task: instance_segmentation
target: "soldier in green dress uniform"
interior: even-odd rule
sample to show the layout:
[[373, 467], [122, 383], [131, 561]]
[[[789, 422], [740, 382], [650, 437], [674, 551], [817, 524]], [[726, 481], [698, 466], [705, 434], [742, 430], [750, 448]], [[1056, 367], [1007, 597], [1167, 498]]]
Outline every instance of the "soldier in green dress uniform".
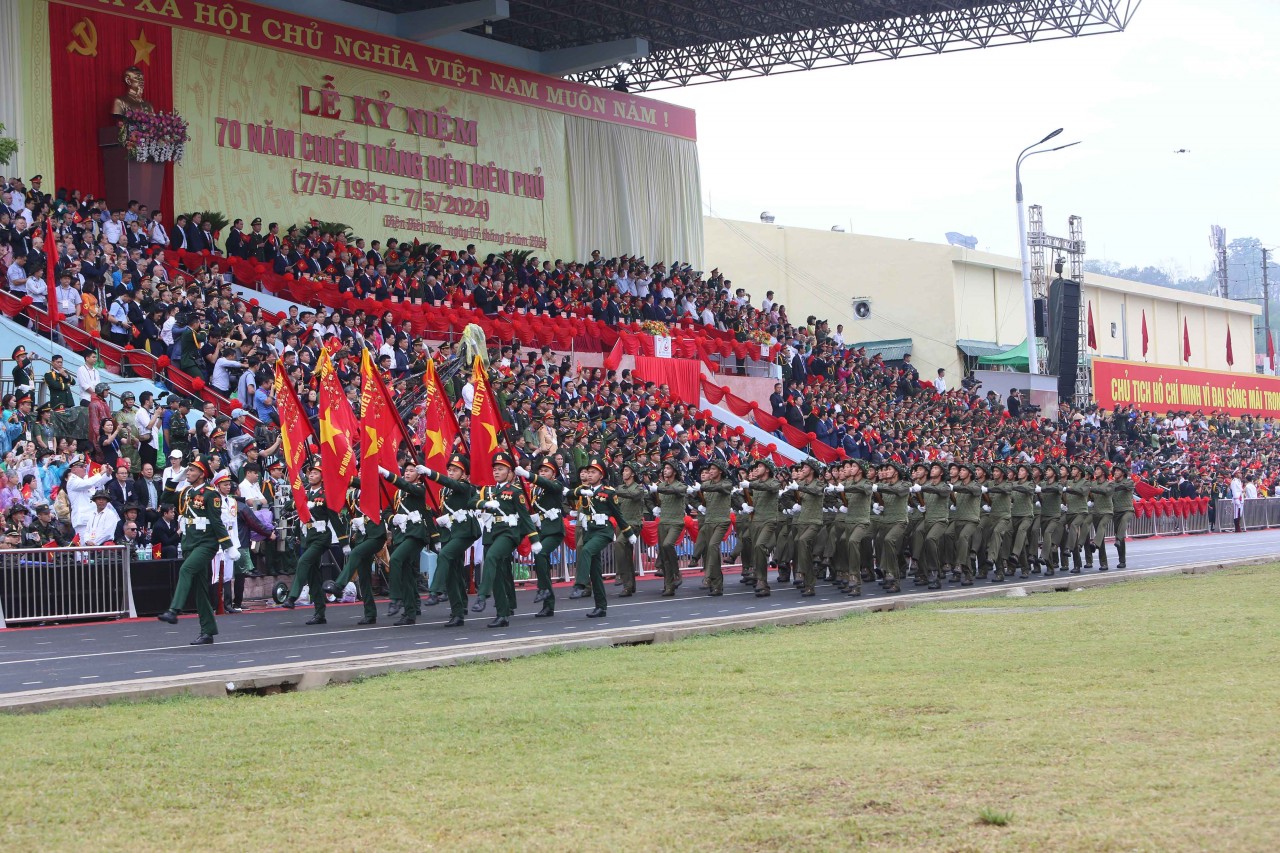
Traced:
[[294, 608], [304, 585], [308, 585], [315, 615], [304, 624], [311, 625], [326, 625], [326, 599], [322, 587], [322, 558], [335, 541], [345, 548], [347, 539], [340, 513], [331, 509], [327, 506], [322, 483], [322, 474], [318, 463], [311, 463], [306, 471], [307, 484], [306, 498], [312, 521], [302, 525], [302, 547], [290, 593], [283, 606], [290, 609]]
[[482, 528], [485, 553], [481, 579], [475, 604], [470, 608], [474, 612], [483, 612], [490, 593], [495, 597], [496, 617], [486, 626], [490, 628], [507, 627], [516, 605], [512, 559], [522, 540], [528, 535], [534, 556], [541, 553], [543, 546], [539, 540], [537, 528], [530, 515], [527, 499], [522, 485], [515, 477], [515, 461], [509, 452], [499, 451], [493, 458], [492, 464], [496, 485], [479, 487], [475, 501], [475, 509]]
[[657, 495], [657, 504], [652, 513], [659, 521], [658, 566], [663, 575], [664, 585], [662, 596], [671, 597], [682, 583], [682, 579], [675, 547], [684, 532], [685, 515], [688, 498], [687, 488], [681, 480], [680, 467], [674, 459], [668, 458], [662, 465], [659, 481], [650, 486], [650, 492]]
[[727, 479], [728, 469], [726, 463], [717, 457], [704, 467], [701, 473], [702, 480], [689, 488], [689, 495], [700, 495], [701, 504], [699, 508], [700, 516], [699, 534], [693, 550], [693, 561], [702, 560], [711, 597], [723, 595], [722, 551], [721, 547], [730, 525], [730, 503], [735, 485]]
[[[634, 531], [641, 531], [644, 520], [644, 515], [648, 507], [648, 489], [640, 482], [636, 465], [626, 462], [621, 469], [621, 485], [614, 487], [614, 493], [624, 520]], [[635, 594], [636, 585], [635, 547], [624, 539], [614, 539], [614, 560], [615, 570], [622, 583], [623, 589], [617, 597], [629, 597]]]
[[214, 556], [222, 551], [231, 562], [239, 558], [239, 549], [231, 540], [222, 520], [222, 497], [208, 483], [214, 473], [206, 461], [196, 460], [189, 465], [186, 472], [188, 487], [178, 493], [174, 480], [167, 483], [164, 497], [167, 502], [176, 504], [183, 531], [181, 546], [184, 559], [179, 571], [178, 580], [170, 607], [156, 618], [170, 624], [177, 624], [177, 613], [184, 605], [194, 586], [197, 611], [199, 615], [200, 633], [192, 645], [211, 644], [218, 631], [210, 591], [210, 574]]
[[577, 516], [576, 557], [580, 567], [584, 565], [596, 607], [586, 615], [590, 618], [606, 617], [607, 607], [600, 555], [615, 539], [614, 521], [617, 525], [617, 533], [634, 546], [639, 538], [622, 516], [612, 488], [603, 484], [607, 471], [607, 465], [601, 457], [594, 457], [580, 472], [583, 484], [574, 490]]
[[421, 598], [418, 585], [421, 574], [422, 552], [431, 545], [435, 528], [428, 505], [427, 490], [422, 478], [430, 473], [425, 467], [410, 462], [404, 466], [401, 476], [379, 466], [379, 475], [397, 488], [390, 509], [388, 532], [392, 540], [392, 548], [389, 559], [391, 598], [401, 604], [400, 616], [393, 626], [413, 625], [421, 614]]
[[770, 459], [761, 458], [752, 462], [748, 472], [748, 479], [741, 483], [745, 494], [750, 495], [753, 509], [751, 516], [752, 570], [756, 597], [768, 597], [771, 593], [768, 578], [769, 557], [774, 548], [781, 515], [777, 497], [782, 488], [781, 482], [777, 479], [775, 466]]
[[472, 512], [477, 491], [466, 479], [469, 473], [470, 462], [467, 456], [455, 452], [450, 458], [445, 475], [429, 470], [426, 476], [443, 486], [441, 515], [435, 520], [440, 539], [435, 545], [438, 555], [436, 572], [448, 596], [451, 615], [445, 627], [458, 627], [463, 625], [467, 606], [468, 590], [464, 562], [466, 553], [480, 536], [480, 528]]
[[321, 588], [324, 593], [339, 596], [354, 575], [357, 579], [357, 589], [363, 605], [363, 616], [356, 625], [371, 625], [376, 623], [377, 612], [372, 585], [372, 568], [374, 560], [387, 542], [387, 530], [386, 519], [390, 514], [390, 508], [384, 510], [380, 519], [374, 520], [364, 515], [360, 508], [360, 484], [357, 479], [347, 491], [346, 509], [350, 519], [350, 551], [346, 556], [342, 570], [336, 581], [325, 581]]
[[529, 472], [520, 467], [516, 469], [517, 475], [531, 482], [533, 486], [532, 520], [538, 527], [538, 540], [542, 546], [534, 556], [534, 566], [538, 591], [535, 597], [535, 603], [542, 602], [542, 608], [534, 617], [551, 617], [555, 610], [555, 597], [551, 577], [551, 559], [564, 542], [564, 508], [566, 487], [559, 479], [554, 460], [547, 456], [538, 463], [536, 476], [531, 477]]

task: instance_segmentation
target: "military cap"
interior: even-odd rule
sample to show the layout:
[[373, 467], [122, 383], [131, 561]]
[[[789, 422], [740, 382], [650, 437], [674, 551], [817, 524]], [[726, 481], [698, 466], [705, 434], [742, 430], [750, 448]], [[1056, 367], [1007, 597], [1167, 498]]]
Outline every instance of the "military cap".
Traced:
[[447, 467], [457, 467], [465, 472], [469, 472], [470, 468], [470, 460], [466, 455], [459, 453], [455, 453], [450, 456]]
[[607, 463], [601, 456], [591, 456], [585, 468], [594, 468], [600, 471], [602, 475], [608, 476], [609, 468]]
[[514, 469], [516, 465], [514, 458], [508, 451], [499, 451], [493, 456], [492, 463], [493, 466], [504, 466], [510, 469]]
[[[211, 479], [214, 473], [210, 464], [206, 461], [197, 457], [188, 464], [187, 468], [195, 468], [200, 471], [206, 480]], [[311, 467], [314, 463], [309, 463], [304, 468]]]
[[[11, 521], [18, 513], [29, 513], [29, 509], [24, 504], [18, 503], [9, 508], [6, 515]], [[96, 499], [97, 495], [94, 496]]]

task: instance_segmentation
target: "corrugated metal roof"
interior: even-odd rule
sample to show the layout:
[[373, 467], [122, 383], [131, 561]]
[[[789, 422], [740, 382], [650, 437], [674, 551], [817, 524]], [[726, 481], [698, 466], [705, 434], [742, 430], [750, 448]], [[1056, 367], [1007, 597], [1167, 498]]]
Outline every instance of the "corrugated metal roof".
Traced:
[[901, 360], [903, 356], [912, 352], [913, 348], [913, 338], [861, 342], [852, 344], [852, 348], [865, 348], [867, 357], [880, 355], [883, 361]]
[[973, 357], [986, 357], [999, 355], [1013, 348], [1013, 345], [999, 345], [991, 342], [966, 339], [958, 339], [955, 345], [966, 355]]

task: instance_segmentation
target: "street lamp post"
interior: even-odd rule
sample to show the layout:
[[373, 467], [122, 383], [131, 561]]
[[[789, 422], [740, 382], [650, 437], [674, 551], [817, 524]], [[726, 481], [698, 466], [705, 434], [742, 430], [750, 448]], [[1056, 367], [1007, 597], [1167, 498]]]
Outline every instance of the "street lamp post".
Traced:
[[1036, 143], [1025, 148], [1018, 156], [1015, 167], [1016, 203], [1018, 217], [1019, 237], [1028, 355], [1029, 374], [1039, 374], [1038, 351], [1036, 344], [1034, 313], [1034, 296], [1032, 288], [1030, 263], [1023, 190], [1021, 182], [1020, 169], [1024, 160], [1031, 156], [1058, 151], [1080, 144], [1078, 141], [1048, 149], [1032, 150], [1063, 133], [1063, 128], [1058, 128]]

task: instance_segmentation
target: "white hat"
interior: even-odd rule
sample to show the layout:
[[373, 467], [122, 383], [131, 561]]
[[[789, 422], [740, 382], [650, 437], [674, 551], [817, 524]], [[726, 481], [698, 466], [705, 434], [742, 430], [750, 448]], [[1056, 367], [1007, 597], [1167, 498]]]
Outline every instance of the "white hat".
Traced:
[[184, 455], [183, 450], [175, 449], [170, 452], [169, 457], [171, 459], [181, 459]]

